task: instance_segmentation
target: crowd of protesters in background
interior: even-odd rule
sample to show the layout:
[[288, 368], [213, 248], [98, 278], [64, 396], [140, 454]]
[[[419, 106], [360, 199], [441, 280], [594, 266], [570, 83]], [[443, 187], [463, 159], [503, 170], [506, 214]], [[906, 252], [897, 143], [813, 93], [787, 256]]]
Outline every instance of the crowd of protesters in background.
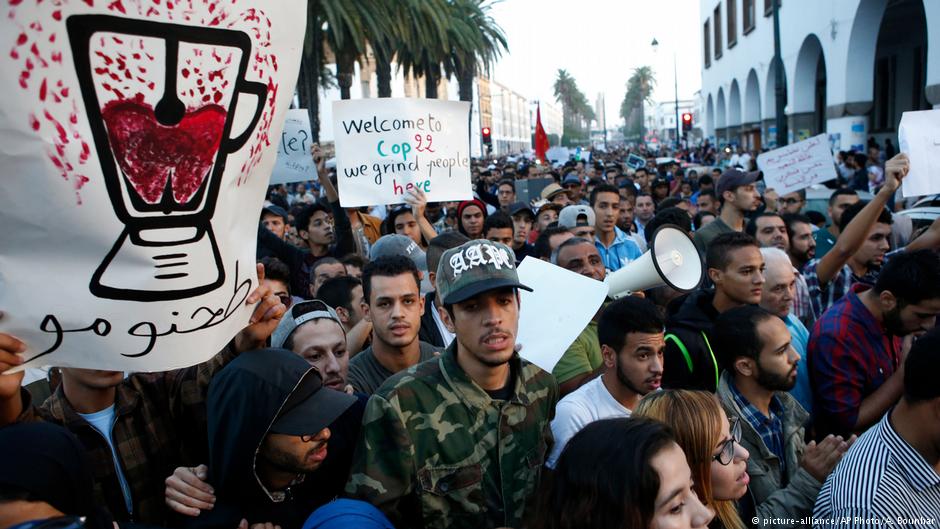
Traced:
[[[898, 191], [911, 166], [905, 154], [885, 154], [875, 142], [866, 152], [840, 152], [835, 160], [837, 179], [812, 189], [824, 202], [811, 204], [805, 189], [781, 195], [763, 182], [754, 152], [705, 144], [657, 153], [642, 147], [582, 150], [567, 160], [545, 161], [522, 155], [476, 158], [471, 169], [473, 196], [462, 202], [431, 203], [420, 190], [410, 190], [401, 204], [347, 209], [340, 204], [335, 174], [315, 144], [316, 181], [270, 187], [258, 222], [257, 251], [260, 285], [246, 301], [255, 307], [251, 323], [208, 363], [158, 374], [51, 367], [43, 378], [24, 381], [22, 373], [0, 375], [0, 529], [52, 527], [338, 528], [728, 528], [824, 526], [834, 520], [890, 519], [909, 527], [912, 519], [940, 520], [940, 331], [934, 328], [940, 307], [940, 221], [913, 230]], [[523, 359], [516, 344], [520, 311], [552, 311], [520, 304], [521, 283], [516, 268], [523, 259], [539, 259], [600, 282], [648, 251], [663, 225], [683, 230], [693, 239], [706, 273], [701, 287], [687, 293], [663, 286], [603, 304], [549, 373]], [[23, 342], [0, 333], [0, 373], [22, 364]]]

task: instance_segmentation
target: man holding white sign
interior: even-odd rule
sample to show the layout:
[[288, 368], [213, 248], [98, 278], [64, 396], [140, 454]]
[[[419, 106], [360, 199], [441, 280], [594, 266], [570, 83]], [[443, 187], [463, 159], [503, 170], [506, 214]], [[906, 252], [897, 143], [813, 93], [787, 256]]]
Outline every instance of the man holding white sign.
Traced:
[[409, 189], [419, 189], [427, 195], [430, 203], [471, 199], [469, 140], [469, 103], [432, 100], [382, 98], [351, 101], [334, 101], [333, 106], [337, 176], [341, 202], [344, 208], [402, 203]]

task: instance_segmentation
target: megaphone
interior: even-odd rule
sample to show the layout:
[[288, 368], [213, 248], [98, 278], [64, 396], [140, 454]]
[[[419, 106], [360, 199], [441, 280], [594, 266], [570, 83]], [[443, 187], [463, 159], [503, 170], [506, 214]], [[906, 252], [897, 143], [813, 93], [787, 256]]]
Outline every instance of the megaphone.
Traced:
[[704, 273], [704, 267], [694, 242], [686, 232], [674, 225], [666, 224], [658, 227], [651, 240], [649, 250], [639, 258], [625, 267], [607, 275], [605, 282], [609, 289], [608, 298], [619, 299], [634, 292], [665, 285], [682, 292], [688, 292], [699, 286]]

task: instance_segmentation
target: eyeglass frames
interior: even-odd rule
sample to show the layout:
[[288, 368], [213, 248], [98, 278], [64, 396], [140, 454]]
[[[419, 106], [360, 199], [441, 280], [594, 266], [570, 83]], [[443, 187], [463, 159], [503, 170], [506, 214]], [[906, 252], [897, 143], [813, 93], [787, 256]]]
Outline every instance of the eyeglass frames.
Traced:
[[736, 417], [731, 419], [730, 424], [730, 430], [731, 438], [722, 444], [721, 450], [717, 455], [713, 456], [713, 460], [717, 461], [723, 465], [728, 465], [734, 460], [735, 447], [734, 449], [735, 442], [740, 444], [742, 432], [741, 425], [739, 419]]

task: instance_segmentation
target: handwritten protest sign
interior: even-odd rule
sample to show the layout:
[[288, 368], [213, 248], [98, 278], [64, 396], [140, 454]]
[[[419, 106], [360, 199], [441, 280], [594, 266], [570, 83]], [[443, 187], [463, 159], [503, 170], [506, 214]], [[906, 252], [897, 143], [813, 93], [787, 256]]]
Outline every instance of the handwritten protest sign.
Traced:
[[782, 195], [806, 188], [813, 184], [823, 182], [837, 178], [832, 154], [829, 148], [829, 141], [826, 134], [821, 134], [805, 140], [758, 155], [757, 162], [759, 169], [763, 172], [766, 188], [773, 188], [778, 194]]
[[[517, 270], [521, 283], [532, 288], [532, 292], [520, 290], [520, 313], [517, 342], [523, 346], [519, 355], [550, 373], [564, 353], [588, 324], [602, 304], [608, 293], [608, 285], [535, 258], [525, 257]], [[549, 306], [552, 310], [542, 310]]]
[[343, 207], [402, 203], [408, 190], [413, 187], [422, 189], [430, 202], [466, 200], [472, 198], [469, 146], [469, 103], [435, 100], [382, 98], [333, 102], [337, 176], [340, 201]]
[[11, 3], [2, 22], [3, 34], [18, 36], [0, 58], [0, 127], [4, 172], [0, 208], [0, 330], [26, 341], [27, 367], [49, 365], [135, 371], [156, 371], [192, 365], [212, 357], [247, 323], [252, 310], [244, 302], [259, 281], [255, 272], [255, 241], [260, 209], [275, 157], [285, 112], [293, 95], [305, 28], [305, 3], [301, 1], [235, 0], [224, 5], [214, 2], [49, 2]]
[[904, 112], [899, 127], [899, 143], [900, 151], [908, 155], [910, 163], [910, 169], [906, 178], [902, 182], [902, 192], [904, 197], [913, 197], [940, 193], [940, 134], [940, 110], [929, 110], [925, 111]]
[[289, 109], [287, 113], [282, 132], [275, 165], [271, 176], [270, 185], [285, 184], [313, 180], [317, 178], [316, 165], [311, 157], [310, 150], [312, 138], [309, 116], [307, 109]]
[[568, 161], [570, 156], [570, 150], [566, 147], [556, 146], [549, 148], [546, 152], [546, 157], [549, 161], [554, 162], [561, 162], [563, 163]]

